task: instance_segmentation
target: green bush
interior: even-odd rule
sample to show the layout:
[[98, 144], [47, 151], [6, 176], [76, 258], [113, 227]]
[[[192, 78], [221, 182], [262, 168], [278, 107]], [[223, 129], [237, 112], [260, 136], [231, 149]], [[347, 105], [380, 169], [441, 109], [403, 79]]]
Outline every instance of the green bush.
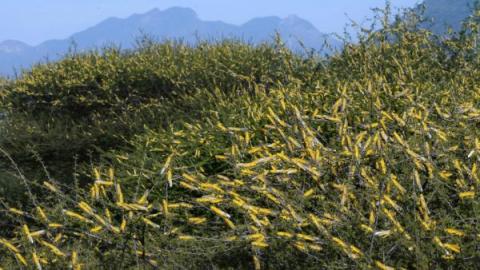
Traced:
[[75, 162], [82, 164], [95, 159], [101, 151], [120, 147], [133, 135], [142, 132], [145, 125], [152, 127], [165, 126], [172, 120], [172, 115], [159, 113], [163, 104], [175, 101], [175, 96], [200, 90], [210, 92], [219, 89], [224, 92], [253, 92], [257, 87], [269, 88], [312, 75], [315, 71], [314, 60], [300, 57], [287, 50], [281, 43], [252, 46], [236, 41], [224, 41], [216, 43], [202, 43], [194, 47], [175, 42], [157, 44], [146, 40], [139, 43], [139, 47], [131, 51], [121, 51], [115, 48], [69, 55], [59, 62], [37, 65], [6, 87], [2, 104], [9, 116], [0, 129], [0, 145], [23, 167], [28, 167], [30, 171], [44, 173], [37, 159], [41, 159], [56, 178], [64, 178], [72, 175]]
[[253, 90], [254, 85], [263, 84], [275, 85], [298, 77], [312, 67], [305, 64], [302, 58], [289, 51], [280, 44], [274, 45], [264, 44], [257, 46], [251, 46], [237, 41], [225, 41], [213, 44], [203, 43], [193, 47], [181, 43], [169, 42], [158, 44], [145, 41], [134, 51], [121, 51], [115, 48], [107, 48], [101, 51], [69, 55], [59, 62], [33, 67], [31, 71], [26, 72], [9, 87], [7, 101], [16, 111], [29, 113], [36, 119], [42, 119], [45, 115], [51, 117], [67, 117], [73, 120], [89, 121], [100, 115], [131, 110], [141, 104], [150, 104], [168, 96], [200, 89], [209, 91], [218, 88], [227, 92]]
[[[43, 169], [45, 150], [64, 151], [63, 146], [71, 150], [70, 155], [89, 149], [98, 149], [99, 159], [84, 160], [80, 170], [85, 178], [59, 173], [63, 178], [48, 177], [28, 179], [17, 172], [18, 179], [25, 183], [27, 206], [20, 207], [2, 198], [4, 229], [0, 241], [0, 265], [7, 267], [154, 269], [196, 268], [207, 269], [472, 269], [478, 266], [480, 157], [480, 58], [475, 27], [445, 38], [417, 29], [408, 21], [398, 20], [394, 25], [384, 23], [384, 29], [367, 33], [357, 44], [347, 44], [343, 51], [326, 60], [299, 57], [280, 47], [255, 47], [233, 42], [189, 48], [173, 44], [151, 44], [128, 53], [109, 51], [96, 57], [113, 59], [106, 62], [132, 69], [132, 78], [111, 74], [105, 77], [108, 95], [99, 89], [91, 92], [95, 102], [74, 101], [72, 93], [87, 93], [64, 82], [50, 94], [42, 87], [36, 88], [39, 93], [21, 90], [29, 73], [6, 89], [9, 116], [25, 119], [17, 123], [8, 121], [6, 132], [11, 150], [17, 142], [17, 155], [10, 156], [15, 160], [24, 153], [21, 149], [31, 144], [30, 152], [45, 174], [52, 173], [50, 165]], [[35, 68], [31, 74], [46, 74], [73, 59], [94, 59], [94, 53]], [[71, 68], [57, 78], [89, 77], [90, 73]], [[38, 143], [20, 144], [38, 137], [49, 144], [38, 151]], [[175, 58], [174, 47], [189, 57]], [[123, 97], [119, 86], [132, 85]], [[138, 99], [139, 106], [130, 103], [129, 94]], [[57, 80], [53, 72], [47, 81], [46, 86]], [[62, 164], [59, 159], [51, 158], [52, 165]], [[62, 133], [69, 120], [74, 125]], [[73, 144], [64, 143], [67, 133]], [[53, 100], [59, 100], [59, 108], [54, 108]], [[21, 129], [33, 130], [22, 136]], [[84, 109], [87, 116], [77, 115]], [[106, 136], [106, 145], [99, 141]]]

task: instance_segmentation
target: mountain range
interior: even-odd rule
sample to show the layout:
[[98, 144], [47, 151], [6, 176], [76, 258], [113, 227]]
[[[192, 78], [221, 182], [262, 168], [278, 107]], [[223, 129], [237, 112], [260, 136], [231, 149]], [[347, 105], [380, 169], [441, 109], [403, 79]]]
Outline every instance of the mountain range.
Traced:
[[[231, 38], [240, 39], [255, 44], [260, 42], [273, 40], [274, 34], [278, 32], [288, 47], [295, 50], [301, 50], [300, 40], [305, 47], [328, 52], [324, 47], [327, 42], [333, 49], [341, 46], [339, 41], [327, 34], [322, 33], [309, 22], [295, 15], [283, 18], [273, 16], [269, 17], [255, 18], [241, 25], [234, 25], [219, 21], [205, 21], [200, 19], [193, 9], [176, 7], [162, 11], [155, 9], [143, 14], [135, 14], [125, 19], [117, 18], [109, 18], [92, 27], [72, 35], [68, 39], [46, 41], [36, 46], [31, 46], [20, 41], [8, 40], [0, 43], [0, 75], [13, 75], [15, 70], [26, 68], [37, 62], [47, 60], [52, 61], [58, 59], [70, 49], [74, 43], [76, 51], [82, 51], [111, 44], [115, 44], [125, 48], [130, 48], [134, 46], [135, 40], [145, 34], [158, 40], [171, 39], [179, 39], [189, 43], [194, 43], [200, 40], [218, 40], [224, 38]], [[477, 0], [426, 0], [422, 3], [426, 6], [424, 15], [427, 20], [424, 26], [438, 33], [443, 33], [449, 25], [455, 30], [459, 29], [463, 20], [472, 14], [472, 9]]]
[[450, 27], [457, 32], [461, 27], [462, 23], [465, 19], [471, 15], [475, 7], [475, 3], [479, 1], [476, 0], [424, 0], [423, 4], [425, 8], [424, 13], [424, 18], [428, 21], [423, 25], [438, 34], [445, 33], [448, 27]]
[[15, 68], [27, 67], [39, 61], [50, 60], [55, 60], [68, 51], [74, 42], [77, 51], [100, 47], [111, 44], [117, 45], [127, 49], [133, 47], [136, 39], [145, 34], [157, 40], [170, 39], [179, 39], [188, 43], [194, 43], [200, 40], [218, 40], [224, 38], [233, 38], [256, 44], [260, 42], [272, 40], [277, 31], [287, 46], [295, 50], [301, 50], [300, 40], [305, 47], [319, 50], [323, 48], [326, 41], [334, 47], [339, 45], [338, 41], [329, 35], [320, 32], [309, 22], [297, 16], [293, 15], [285, 18], [281, 18], [272, 16], [253, 19], [242, 25], [235, 25], [217, 21], [202, 21], [192, 9], [176, 7], [162, 11], [155, 9], [143, 14], [135, 14], [125, 19], [115, 18], [109, 18], [92, 27], [71, 36], [67, 39], [59, 40], [50, 40], [42, 43], [37, 46], [30, 46], [19, 41], [10, 40], [0, 43], [0, 74], [12, 75]]

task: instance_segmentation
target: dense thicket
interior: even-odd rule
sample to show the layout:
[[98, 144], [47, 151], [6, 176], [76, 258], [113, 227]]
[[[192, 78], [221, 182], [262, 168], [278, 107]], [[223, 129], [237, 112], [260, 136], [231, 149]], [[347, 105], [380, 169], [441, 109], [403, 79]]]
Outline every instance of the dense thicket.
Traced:
[[[235, 41], [189, 48], [178, 44], [149, 44], [131, 52], [120, 52], [116, 50], [72, 56], [56, 64], [38, 66], [7, 86], [2, 105], [8, 112], [0, 144], [17, 164], [19, 171], [11, 173], [26, 190], [27, 205], [21, 207], [2, 199], [5, 211], [1, 212], [4, 228], [0, 242], [0, 264], [6, 267], [156, 269], [198, 268], [291, 269], [473, 269], [480, 263], [478, 252], [480, 205], [478, 190], [480, 182], [480, 56], [477, 49], [477, 27], [470, 23], [466, 31], [447, 37], [434, 36], [427, 31], [417, 29], [411, 21], [398, 21], [392, 25], [386, 20], [382, 30], [369, 32], [355, 44], [347, 44], [341, 52], [327, 59], [296, 56], [280, 45], [252, 47]], [[92, 151], [92, 160], [79, 158], [78, 173], [83, 173], [86, 187], [78, 187], [77, 176], [54, 171], [57, 164], [65, 164], [61, 157], [71, 157], [87, 150]], [[20, 175], [24, 164], [38, 164], [31, 167], [42, 177]], [[46, 154], [50, 151], [62, 153], [59, 157]], [[26, 161], [29, 153], [34, 153], [33, 161]], [[10, 173], [11, 164], [3, 172]]]
[[[237, 41], [224, 41], [213, 44], [203, 43], [193, 47], [175, 42], [158, 44], [143, 40], [134, 51], [123, 51], [113, 48], [81, 54], [72, 54], [57, 62], [45, 65], [37, 65], [6, 87], [2, 106], [9, 114], [0, 131], [0, 144], [16, 161], [36, 171], [42, 167], [38, 159], [50, 168], [51, 173], [59, 178], [71, 173], [76, 162], [90, 161], [99, 151], [120, 147], [134, 134], [141, 132], [146, 124], [151, 128], [165, 126], [178, 116], [156, 113], [164, 103], [174, 102], [176, 96], [197, 91], [211, 92], [217, 89], [228, 92], [253, 93], [258, 86], [266, 89], [308, 76], [313, 77], [317, 68], [312, 59], [305, 59], [285, 49], [281, 44], [252, 46]], [[181, 106], [186, 111], [192, 111], [192, 118], [196, 112], [192, 108]]]

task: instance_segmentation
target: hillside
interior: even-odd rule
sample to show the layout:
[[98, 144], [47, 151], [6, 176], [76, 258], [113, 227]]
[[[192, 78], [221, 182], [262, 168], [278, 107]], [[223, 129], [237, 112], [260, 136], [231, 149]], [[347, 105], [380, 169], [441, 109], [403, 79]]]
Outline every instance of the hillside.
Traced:
[[327, 40], [334, 47], [338, 46], [338, 41], [331, 37], [318, 31], [312, 24], [294, 15], [284, 19], [277, 17], [255, 18], [240, 26], [229, 24], [219, 21], [202, 21], [193, 10], [186, 8], [171, 8], [163, 11], [155, 9], [143, 14], [135, 14], [125, 19], [115, 18], [110, 18], [81, 32], [74, 34], [66, 40], [50, 40], [36, 46], [31, 47], [18, 41], [7, 41], [0, 44], [0, 74], [11, 75], [14, 67], [28, 67], [32, 64], [46, 59], [57, 60], [71, 48], [74, 42], [76, 50], [81, 51], [94, 48], [100, 48], [107, 45], [115, 44], [125, 49], [134, 47], [138, 38], [145, 34], [160, 41], [167, 39], [180, 39], [186, 42], [193, 44], [200, 40], [219, 40], [225, 38], [234, 38], [244, 40], [256, 44], [266, 41], [272, 41], [277, 31], [292, 50], [302, 50], [299, 41], [303, 42], [306, 47], [321, 50]]
[[[358, 43], [348, 44], [331, 56], [317, 55], [299, 56], [280, 42], [255, 45], [229, 40], [213, 43], [203, 42], [194, 47], [178, 42], [144, 42], [136, 50], [125, 51], [114, 48], [69, 55], [55, 63], [38, 65], [16, 80], [4, 82], [0, 94], [0, 109], [6, 116], [0, 123], [0, 265], [5, 269], [378, 269], [477, 269], [479, 260], [480, 178], [480, 58], [476, 34], [468, 30], [449, 40], [411, 26], [411, 21], [397, 21], [376, 32], [363, 33]], [[379, 18], [380, 22], [389, 22], [392, 18]], [[268, 18], [271, 24], [279, 23], [275, 18]]]

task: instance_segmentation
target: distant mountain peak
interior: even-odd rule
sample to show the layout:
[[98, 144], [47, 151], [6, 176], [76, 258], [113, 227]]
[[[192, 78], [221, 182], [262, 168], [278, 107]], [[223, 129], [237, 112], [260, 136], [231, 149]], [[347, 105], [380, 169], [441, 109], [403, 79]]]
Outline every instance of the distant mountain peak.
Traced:
[[29, 45], [23, 42], [16, 40], [6, 40], [2, 42], [0, 42], [0, 46], [24, 46], [28, 47]]
[[158, 8], [154, 8], [150, 10], [143, 14], [137, 14], [140, 15], [148, 15], [157, 14], [161, 12]]
[[153, 9], [141, 14], [134, 14], [126, 18], [109, 18], [83, 31], [74, 34], [63, 40], [51, 40], [34, 47], [30, 47], [25, 44], [10, 42], [0, 43], [0, 73], [9, 74], [13, 67], [28, 67], [32, 64], [43, 60], [47, 57], [51, 60], [57, 60], [68, 51], [74, 41], [76, 51], [82, 51], [114, 44], [126, 49], [134, 47], [136, 39], [146, 35], [158, 40], [173, 39], [179, 39], [190, 44], [194, 44], [200, 40], [209, 40], [216, 41], [225, 38], [241, 39], [254, 44], [273, 40], [275, 33], [279, 33], [289, 47], [293, 49], [300, 49], [298, 41], [302, 41], [307, 47], [319, 49], [328, 40], [338, 45], [335, 40], [321, 33], [310, 23], [295, 15], [284, 18], [273, 16], [255, 18], [241, 25], [234, 25], [219, 21], [209, 21], [201, 20], [193, 9], [182, 7], [173, 7], [165, 10]]
[[296, 21], [303, 21], [303, 19], [302, 19], [298, 16], [295, 14], [292, 14], [288, 15], [285, 19], [285, 20]]
[[290, 15], [281, 21], [285, 24], [290, 26], [294, 26], [308, 28], [309, 30], [316, 29], [314, 25], [308, 21], [299, 17], [300, 16], [294, 15]]
[[190, 17], [197, 18], [198, 16], [196, 12], [193, 9], [185, 7], [172, 7], [161, 11], [157, 9], [151, 10], [157, 13], [155, 14], [160, 14], [167, 15], [165, 14], [172, 15], [182, 17]]
[[[147, 23], [152, 20], [162, 19], [174, 21], [183, 20], [190, 20], [190, 21], [198, 19], [198, 15], [194, 10], [190, 8], [180, 7], [172, 7], [167, 9], [163, 10], [156, 8], [150, 10], [144, 13], [137, 14], [133, 14], [133, 15], [127, 18], [127, 20], [134, 21], [139, 20], [143, 23]], [[106, 20], [120, 20], [122, 19], [116, 18], [110, 18]]]
[[281, 21], [282, 19], [280, 17], [276, 16], [266, 16], [264, 17], [260, 17], [254, 18], [250, 20], [245, 23], [246, 24], [254, 22], [273, 22], [277, 23]]
[[272, 31], [269, 29], [275, 28], [276, 30], [282, 21], [283, 20], [279, 17], [275, 16], [268, 16], [266, 17], [262, 17], [254, 18], [241, 25], [242, 28], [247, 29], [250, 31]]
[[6, 40], [0, 43], [0, 52], [9, 53], [19, 53], [31, 47], [27, 44], [20, 41], [14, 40]]
[[425, 7], [425, 12], [424, 16], [427, 21], [424, 26], [428, 28], [434, 32], [438, 34], [442, 34], [446, 31], [448, 27], [452, 27], [454, 30], [458, 30], [461, 28], [462, 22], [470, 16], [475, 6], [475, 2], [478, 0], [424, 0], [423, 4]]

